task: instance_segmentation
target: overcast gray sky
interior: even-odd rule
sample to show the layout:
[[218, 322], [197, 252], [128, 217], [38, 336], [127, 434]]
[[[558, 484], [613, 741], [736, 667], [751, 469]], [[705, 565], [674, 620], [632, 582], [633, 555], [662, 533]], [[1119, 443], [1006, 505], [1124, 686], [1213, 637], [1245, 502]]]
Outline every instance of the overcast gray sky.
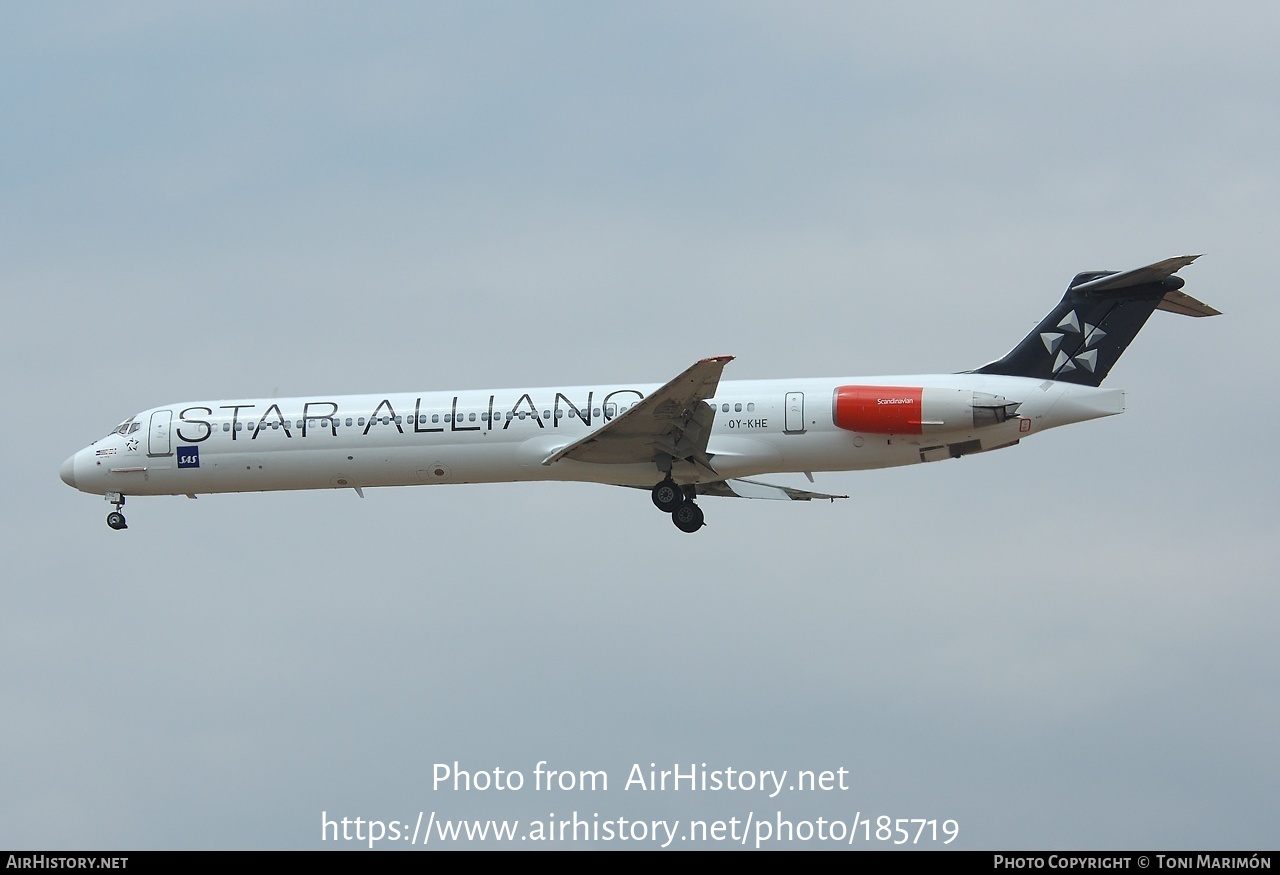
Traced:
[[[1274, 3], [541, 4], [126, 3], [0, 4], [0, 277], [9, 471], [0, 616], [0, 846], [55, 848], [320, 848], [321, 811], [343, 818], [620, 816], [626, 818], [955, 818], [962, 848], [1274, 848], [1280, 780], [1274, 331], [1280, 132]], [[956, 371], [999, 357], [1039, 320], [1077, 270], [1127, 268], [1198, 251], [1186, 289], [1227, 314], [1207, 321], [1156, 314], [1107, 381], [1129, 392], [1126, 415], [1055, 431], [999, 453], [906, 469], [819, 475], [817, 488], [852, 495], [838, 505], [704, 500], [709, 526], [693, 538], [676, 531], [639, 491], [575, 484], [530, 484], [176, 498], [131, 500], [127, 533], [107, 530], [104, 503], [59, 482], [60, 461], [138, 410], [183, 399], [665, 380], [704, 355], [736, 354], [725, 378]], [[757, 770], [848, 769], [849, 790], [826, 793], [645, 793], [621, 789], [632, 763]], [[433, 791], [434, 762], [470, 769], [605, 769], [605, 794]]]

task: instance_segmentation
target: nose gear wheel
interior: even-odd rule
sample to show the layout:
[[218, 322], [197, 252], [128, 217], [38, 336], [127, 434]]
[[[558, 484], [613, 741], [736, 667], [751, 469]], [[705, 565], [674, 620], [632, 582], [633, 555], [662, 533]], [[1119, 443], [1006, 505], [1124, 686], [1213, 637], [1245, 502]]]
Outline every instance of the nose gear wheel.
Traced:
[[117, 531], [127, 529], [126, 519], [119, 509], [125, 505], [125, 495], [120, 495], [110, 503], [116, 508], [106, 516], [106, 524], [112, 529]]

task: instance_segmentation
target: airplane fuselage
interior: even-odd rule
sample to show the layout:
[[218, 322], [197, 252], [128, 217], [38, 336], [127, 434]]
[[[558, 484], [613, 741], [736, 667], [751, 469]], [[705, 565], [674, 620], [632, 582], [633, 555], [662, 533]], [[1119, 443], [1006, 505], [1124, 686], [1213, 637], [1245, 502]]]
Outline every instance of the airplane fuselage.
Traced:
[[[557, 450], [609, 423], [660, 387], [654, 384], [610, 385], [181, 402], [141, 411], [119, 430], [80, 451], [64, 465], [64, 477], [78, 489], [95, 494], [160, 495], [461, 483], [566, 480], [650, 487], [664, 474], [653, 462], [605, 464], [564, 459], [551, 466], [543, 462]], [[1016, 377], [954, 374], [865, 378], [721, 381], [715, 396], [706, 400], [716, 411], [706, 449], [716, 474], [677, 460], [671, 473], [677, 482], [690, 483], [771, 473], [855, 470], [905, 465], [1002, 447], [1048, 428], [1123, 411], [1122, 391]], [[953, 422], [928, 420], [913, 433], [876, 420], [867, 423], [877, 431], [846, 428], [838, 424], [837, 395], [849, 387], [928, 389], [961, 399], [939, 410], [955, 414]], [[962, 412], [971, 405], [967, 392], [1005, 399], [1018, 411], [1004, 421], [978, 425]], [[882, 394], [883, 407], [900, 403], [892, 392]], [[929, 416], [928, 398], [916, 400]]]

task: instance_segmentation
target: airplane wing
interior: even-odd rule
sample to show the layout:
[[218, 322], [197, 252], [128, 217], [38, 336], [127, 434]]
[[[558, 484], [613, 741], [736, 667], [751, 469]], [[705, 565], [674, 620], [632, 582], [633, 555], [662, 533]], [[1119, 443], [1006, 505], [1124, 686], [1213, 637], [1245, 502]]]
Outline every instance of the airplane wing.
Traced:
[[836, 495], [813, 492], [782, 486], [778, 486], [747, 479], [730, 479], [696, 485], [697, 493], [717, 496], [762, 499], [808, 501], [816, 499], [834, 500], [848, 498], [848, 495]]
[[[846, 499], [850, 496], [814, 492], [783, 486], [779, 486], [748, 479], [736, 478], [696, 484], [695, 488], [698, 495], [755, 499], [805, 501]], [[626, 488], [645, 489], [649, 487], [632, 486]]]
[[724, 367], [734, 356], [717, 356], [699, 361], [672, 380], [591, 434], [555, 452], [542, 461], [542, 465], [551, 465], [563, 459], [586, 462], [621, 464], [652, 461], [664, 454], [676, 460], [687, 460], [715, 475], [706, 453], [715, 411], [705, 400], [714, 396]]

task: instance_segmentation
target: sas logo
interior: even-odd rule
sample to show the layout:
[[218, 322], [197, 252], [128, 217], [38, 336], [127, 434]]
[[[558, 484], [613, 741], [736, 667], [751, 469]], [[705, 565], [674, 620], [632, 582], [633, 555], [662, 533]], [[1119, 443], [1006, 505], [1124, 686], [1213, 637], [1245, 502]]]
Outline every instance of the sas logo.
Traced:
[[177, 449], [177, 464], [178, 468], [199, 468], [199, 446], [179, 446]]

